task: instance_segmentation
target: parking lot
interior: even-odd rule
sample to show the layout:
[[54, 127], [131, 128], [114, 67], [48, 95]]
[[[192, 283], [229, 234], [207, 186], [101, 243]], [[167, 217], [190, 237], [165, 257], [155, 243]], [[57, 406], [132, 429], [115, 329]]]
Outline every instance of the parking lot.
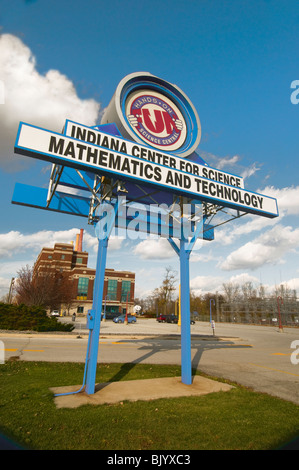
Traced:
[[[209, 322], [197, 322], [191, 327], [191, 347], [192, 367], [212, 376], [224, 378], [261, 392], [267, 393], [299, 404], [299, 328], [284, 328], [281, 333], [277, 327], [220, 323], [215, 325], [215, 337]], [[123, 363], [148, 363], [181, 364], [180, 327], [176, 324], [158, 322], [154, 319], [138, 319], [135, 324], [114, 323], [110, 320], [101, 323], [98, 363], [118, 362]], [[13, 333], [1, 332], [0, 338], [5, 348], [5, 361], [14, 356], [20, 360], [62, 362], [85, 362], [88, 334], [85, 318], [77, 317], [74, 323], [77, 328], [70, 334]], [[71, 318], [63, 317], [61, 321], [71, 321]]]

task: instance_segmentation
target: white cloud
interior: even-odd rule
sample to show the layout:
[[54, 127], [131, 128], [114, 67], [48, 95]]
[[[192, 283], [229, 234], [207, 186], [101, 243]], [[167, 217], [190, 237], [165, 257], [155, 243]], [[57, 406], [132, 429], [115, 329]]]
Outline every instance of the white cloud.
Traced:
[[220, 276], [198, 276], [194, 278], [190, 281], [190, 286], [192, 291], [197, 295], [203, 295], [207, 293], [214, 293], [223, 294], [224, 292], [223, 284], [227, 284], [227, 283], [241, 286], [248, 282], [252, 282], [253, 285], [256, 286], [260, 284], [260, 280], [256, 277], [244, 272], [243, 273], [233, 276], [229, 278], [225, 278]]
[[26, 259], [21, 261], [23, 262], [11, 260], [7, 262], [1, 262], [1, 266], [0, 287], [0, 298], [8, 293], [11, 281], [12, 278], [17, 276], [17, 273], [22, 266], [31, 265], [32, 265], [32, 259]]
[[[84, 232], [83, 243], [83, 249], [86, 251], [97, 253], [98, 247], [98, 241], [96, 237], [91, 235], [87, 232]], [[119, 250], [122, 246], [125, 238], [121, 236], [115, 237], [117, 236], [110, 236], [109, 239], [108, 245], [108, 249], [114, 251]]]
[[[58, 231], [53, 231], [45, 230], [29, 234], [24, 234], [18, 231], [12, 231], [0, 234], [0, 259], [10, 258], [20, 253], [24, 253], [29, 251], [35, 255], [44, 247], [54, 247], [54, 243], [70, 243], [73, 241], [75, 247], [76, 236], [81, 231], [77, 228], [71, 228], [73, 229]], [[97, 252], [98, 243], [97, 238], [84, 231], [83, 236], [83, 250], [88, 252], [91, 250]], [[120, 248], [124, 238], [111, 237], [109, 241], [109, 249], [116, 250]]]
[[[279, 284], [281, 284], [288, 288], [292, 290], [296, 290], [298, 293], [299, 289], [299, 278], [293, 278], [286, 281], [284, 281]], [[273, 287], [274, 289], [274, 286]]]
[[9, 293], [10, 283], [11, 281], [12, 280], [1, 277], [0, 278], [0, 298], [1, 298]]
[[281, 189], [275, 188], [272, 186], [267, 186], [262, 190], [257, 192], [260, 192], [277, 199], [280, 218], [284, 216], [291, 215], [299, 215], [299, 186], [295, 186], [287, 187]]
[[19, 122], [24, 121], [31, 124], [47, 128], [54, 131], [61, 132], [66, 118], [88, 125], [94, 125], [97, 121], [100, 105], [94, 99], [80, 99], [77, 95], [74, 85], [67, 77], [56, 70], [49, 70], [45, 75], [41, 75], [36, 69], [36, 60], [31, 51], [19, 38], [10, 34], [2, 34], [0, 38], [0, 80], [4, 86], [4, 103], [0, 107], [1, 128], [0, 133], [0, 164], [7, 169], [20, 168], [12, 165], [12, 160], [28, 164], [29, 158], [13, 156], [13, 149]]
[[134, 250], [134, 254], [138, 255], [142, 259], [167, 259], [171, 258], [176, 255], [174, 251], [167, 240], [167, 239], [161, 238], [157, 240], [153, 239], [144, 240], [137, 245]]
[[232, 157], [224, 157], [219, 159], [217, 167], [219, 169], [227, 168], [228, 166], [232, 166], [236, 164], [239, 160], [239, 156], [236, 155]]
[[213, 166], [218, 169], [223, 169], [234, 166], [239, 162], [240, 158], [238, 155], [236, 155], [232, 157], [228, 156], [224, 157], [220, 157], [210, 152], [203, 150], [198, 149], [199, 154], [209, 165]]
[[[231, 221], [224, 227], [226, 228], [215, 229], [215, 242], [216, 242], [222, 245], [228, 245], [233, 243], [236, 239], [249, 234], [255, 231], [260, 231], [267, 227], [276, 225], [280, 220], [276, 218], [271, 219], [266, 217], [247, 215], [241, 219], [239, 224], [235, 221]], [[244, 221], [247, 220], [247, 222]]]
[[249, 166], [244, 166], [241, 162], [241, 158], [239, 155], [220, 157], [216, 155], [209, 152], [199, 150], [200, 156], [210, 165], [220, 170], [232, 171], [240, 176], [245, 179], [250, 177], [260, 170], [259, 164], [256, 161]]
[[108, 244], [109, 249], [114, 251], [122, 248], [123, 242], [126, 239], [123, 237], [115, 237], [111, 236], [109, 239], [109, 246]]
[[242, 285], [248, 282], [252, 282], [253, 284], [260, 283], [259, 279], [257, 277], [250, 275], [247, 273], [242, 273], [231, 277], [228, 281], [224, 281], [229, 283]]
[[213, 250], [209, 250], [208, 254], [204, 252], [199, 254], [195, 253], [192, 250], [192, 253], [190, 257], [190, 262], [195, 263], [199, 262], [202, 263], [207, 263], [212, 261], [218, 259], [214, 254], [213, 256]]
[[23, 253], [29, 250], [35, 253], [41, 250], [42, 247], [53, 247], [55, 243], [68, 243], [72, 240], [74, 241], [78, 232], [79, 234], [79, 229], [73, 228], [73, 229], [62, 231], [47, 231], [45, 230], [30, 234], [23, 234], [18, 231], [12, 231], [0, 234], [0, 258], [7, 258], [14, 256], [18, 253]]
[[285, 227], [281, 225], [277, 225], [270, 230], [262, 234], [254, 240], [247, 243], [230, 254], [225, 261], [220, 264], [220, 268], [224, 270], [247, 269], [255, 269], [266, 264], [278, 264], [283, 262], [283, 256], [294, 249], [299, 246], [299, 229], [293, 229], [289, 226]]
[[195, 293], [196, 295], [200, 295], [204, 294], [208, 292], [212, 292], [221, 291], [224, 280], [222, 277], [212, 276], [196, 276], [196, 277], [190, 280], [190, 285], [191, 291]]
[[215, 229], [215, 242], [216, 242], [222, 245], [228, 245], [233, 243], [239, 236], [247, 235], [255, 231], [260, 231], [266, 228], [279, 224], [283, 217], [290, 216], [299, 215], [299, 186], [295, 187], [293, 186], [280, 189], [269, 186], [261, 190], [258, 190], [257, 192], [277, 199], [279, 213], [279, 217], [273, 219], [265, 217], [248, 214], [238, 222], [234, 221], [228, 222], [230, 223], [223, 228]]
[[253, 175], [258, 171], [260, 170], [260, 169], [255, 162], [252, 165], [248, 167], [243, 170], [240, 176], [241, 176], [245, 179], [248, 178]]

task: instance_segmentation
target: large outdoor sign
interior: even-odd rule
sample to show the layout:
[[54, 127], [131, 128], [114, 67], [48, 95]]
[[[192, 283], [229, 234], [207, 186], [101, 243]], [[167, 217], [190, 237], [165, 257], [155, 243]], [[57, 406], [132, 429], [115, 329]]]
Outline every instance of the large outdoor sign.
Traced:
[[[210, 223], [216, 211], [228, 207], [234, 209], [238, 213], [251, 213], [271, 218], [278, 216], [277, 199], [247, 190], [241, 177], [209, 167], [195, 151], [200, 141], [201, 127], [197, 112], [188, 98], [178, 87], [148, 73], [144, 72], [131, 74], [121, 80], [103, 116], [100, 126], [90, 127], [67, 120], [62, 134], [20, 122], [14, 152], [53, 163], [48, 189], [16, 184], [13, 203], [83, 216], [87, 215], [94, 225], [98, 242], [97, 264], [93, 308], [89, 311], [87, 325], [90, 331], [89, 343], [86, 359], [86, 394], [92, 394], [95, 390], [95, 383], [108, 241], [114, 225], [135, 231], [138, 225], [140, 231], [166, 237], [180, 260], [181, 340], [181, 366], [182, 383], [192, 384], [190, 317], [189, 257], [198, 239], [213, 240], [215, 227]], [[76, 184], [76, 176], [81, 178], [89, 197], [81, 196], [75, 192], [81, 187]], [[57, 190], [62, 177], [65, 186], [77, 189], [73, 194]], [[124, 181], [127, 188], [128, 204], [119, 194]], [[145, 193], [146, 199], [144, 210], [139, 206]], [[167, 199], [171, 199], [171, 206], [165, 208]], [[149, 215], [147, 208], [148, 203], [153, 210]], [[173, 207], [179, 198], [177, 210]], [[204, 202], [208, 203], [203, 210]]]
[[165, 153], [157, 152], [151, 149], [89, 128], [67, 121], [64, 134], [59, 134], [24, 123], [20, 123], [14, 152], [59, 164], [83, 169], [125, 180], [153, 185], [186, 197], [196, 200], [204, 201], [274, 218], [278, 214], [276, 199], [249, 191], [242, 188], [243, 183], [241, 178], [216, 170]]

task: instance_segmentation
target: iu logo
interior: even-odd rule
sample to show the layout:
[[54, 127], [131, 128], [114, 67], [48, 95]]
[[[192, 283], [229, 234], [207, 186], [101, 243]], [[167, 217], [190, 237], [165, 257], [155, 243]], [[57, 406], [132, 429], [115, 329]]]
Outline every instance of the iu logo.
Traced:
[[151, 146], [168, 151], [178, 150], [183, 144], [186, 138], [186, 126], [184, 118], [178, 107], [166, 96], [151, 90], [140, 90], [131, 94], [128, 99], [126, 105], [126, 116], [131, 127], [140, 138]]

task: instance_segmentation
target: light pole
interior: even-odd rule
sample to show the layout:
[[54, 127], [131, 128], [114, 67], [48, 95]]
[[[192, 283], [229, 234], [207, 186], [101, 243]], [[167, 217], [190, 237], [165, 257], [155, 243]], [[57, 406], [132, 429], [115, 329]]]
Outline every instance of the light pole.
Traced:
[[125, 324], [128, 324], [128, 300], [129, 292], [127, 292], [126, 303], [126, 311], [125, 320]]
[[283, 304], [283, 300], [280, 296], [278, 297], [277, 298], [278, 313], [279, 319], [279, 331], [281, 332], [283, 331], [281, 318], [280, 305], [281, 304]]
[[213, 301], [214, 306], [215, 305], [215, 301], [214, 299], [210, 299], [210, 323], [213, 331], [213, 335], [215, 335], [215, 323], [212, 319], [212, 305], [211, 305]]
[[11, 280], [9, 292], [8, 297], [8, 303], [11, 303], [12, 298], [12, 294], [14, 285], [15, 278], [13, 277], [12, 276]]
[[106, 300], [109, 299], [109, 295], [106, 295], [105, 298], [104, 307], [104, 311], [103, 320], [106, 321]]

